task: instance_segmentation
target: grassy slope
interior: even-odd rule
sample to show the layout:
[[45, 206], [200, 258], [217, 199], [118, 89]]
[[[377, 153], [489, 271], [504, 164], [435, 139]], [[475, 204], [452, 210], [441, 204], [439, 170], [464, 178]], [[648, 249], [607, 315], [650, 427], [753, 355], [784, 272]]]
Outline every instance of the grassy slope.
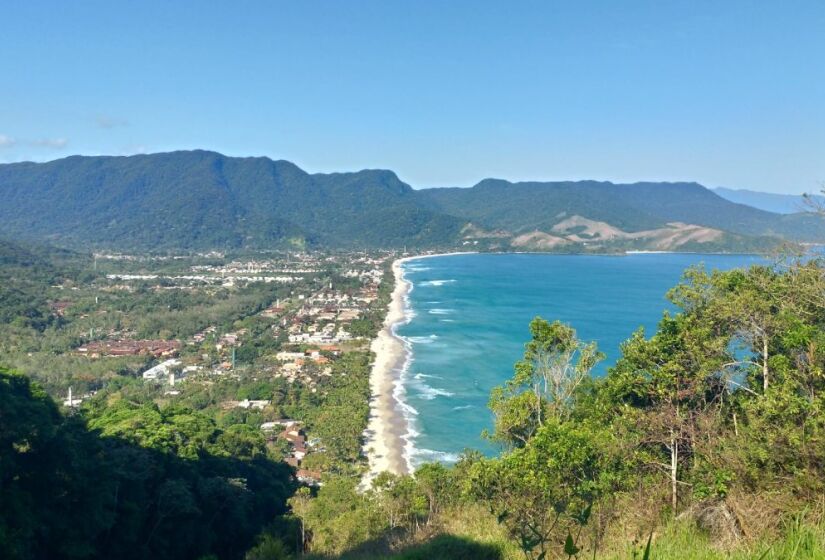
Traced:
[[[651, 560], [820, 560], [825, 558], [825, 524], [815, 524], [791, 520], [785, 533], [778, 539], [765, 538], [726, 549], [716, 546], [707, 536], [688, 522], [673, 522], [668, 524], [652, 537]], [[488, 558], [506, 560], [523, 560], [524, 556], [512, 542], [507, 540], [493, 519], [482, 510], [473, 509], [465, 512], [449, 511], [442, 532], [422, 543], [406, 547], [397, 553], [380, 556], [365, 554], [345, 555], [343, 559], [364, 560], [368, 558], [384, 558], [388, 560], [401, 560], [424, 559], [428, 560]], [[600, 560], [628, 560], [641, 558], [647, 539], [628, 536], [627, 541], [607, 543], [595, 556]], [[593, 558], [592, 550], [581, 553], [580, 558]]]

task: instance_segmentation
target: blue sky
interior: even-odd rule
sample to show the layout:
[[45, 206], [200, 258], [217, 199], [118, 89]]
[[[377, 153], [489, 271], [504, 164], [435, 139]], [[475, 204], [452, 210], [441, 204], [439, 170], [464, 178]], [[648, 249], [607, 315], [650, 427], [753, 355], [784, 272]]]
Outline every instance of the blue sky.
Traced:
[[25, 1], [5, 3], [0, 11], [0, 162], [53, 159], [71, 154], [121, 154], [203, 148], [234, 155], [261, 155], [290, 160], [310, 171], [391, 168], [413, 186], [469, 186], [486, 176], [512, 179], [696, 180], [708, 185], [786, 192], [816, 191], [825, 179], [825, 1], [642, 2], [326, 1], [317, 0], [209, 2]]

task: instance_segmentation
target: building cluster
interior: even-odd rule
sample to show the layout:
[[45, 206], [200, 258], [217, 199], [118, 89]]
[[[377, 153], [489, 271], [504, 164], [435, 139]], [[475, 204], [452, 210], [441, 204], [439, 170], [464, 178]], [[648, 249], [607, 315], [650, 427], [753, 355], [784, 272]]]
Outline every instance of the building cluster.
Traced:
[[287, 275], [301, 275], [312, 274], [320, 272], [320, 260], [307, 255], [300, 259], [301, 255], [282, 259], [270, 259], [239, 261], [233, 261], [224, 265], [195, 265], [191, 267], [192, 272], [205, 273], [211, 275], [217, 275], [227, 277], [235, 276], [268, 275], [276, 274]]
[[[117, 356], [151, 356], [153, 365], [139, 374], [146, 383], [162, 386], [163, 395], [174, 396], [185, 390], [178, 384], [214, 384], [223, 376], [256, 381], [277, 378], [300, 384], [313, 392], [322, 390], [324, 379], [333, 375], [335, 361], [345, 352], [364, 347], [367, 342], [358, 335], [369, 332], [365, 318], [371, 318], [370, 309], [379, 296], [388, 257], [363, 254], [318, 255], [300, 253], [285, 257], [224, 264], [199, 264], [180, 269], [176, 275], [143, 274], [135, 267], [127, 273], [108, 276], [128, 287], [130, 281], [157, 281], [158, 290], [172, 284], [193, 289], [218, 285], [230, 286], [238, 282], [290, 282], [290, 286], [272, 290], [279, 298], [257, 314], [266, 321], [245, 318], [229, 332], [215, 323], [183, 340], [130, 340], [133, 332], [110, 332], [107, 339], [87, 343], [76, 349], [78, 354], [94, 357]], [[280, 420], [261, 424], [261, 429], [271, 443], [287, 449], [285, 461], [294, 467], [300, 481], [318, 485], [322, 474], [306, 468], [303, 461], [309, 453], [325, 451], [318, 441], [309, 440], [299, 420]], [[262, 411], [261, 418], [268, 419], [277, 414], [269, 399], [224, 400], [219, 406], [226, 410]], [[242, 365], [236, 369], [236, 356]], [[55, 306], [54, 312], [62, 311], [62, 307]], [[244, 395], [230, 394], [234, 399]]]
[[[302, 461], [310, 452], [310, 448], [319, 442], [308, 442], [305, 434], [301, 427], [301, 422], [294, 420], [284, 419], [261, 424], [261, 429], [267, 436], [268, 440], [282, 439], [289, 444], [289, 452], [283, 461], [295, 468], [298, 480], [307, 484], [316, 485], [320, 484], [321, 478], [321, 472], [301, 468]], [[278, 428], [283, 428], [281, 432], [276, 432]]]
[[300, 278], [295, 276], [277, 275], [242, 275], [238, 274], [230, 275], [174, 275], [138, 274], [106, 274], [107, 279], [114, 281], [149, 281], [161, 280], [174, 282], [176, 284], [184, 284], [188, 283], [201, 284], [219, 284], [226, 287], [230, 287], [240, 283], [254, 283], [258, 282], [269, 283], [289, 283], [296, 282]]

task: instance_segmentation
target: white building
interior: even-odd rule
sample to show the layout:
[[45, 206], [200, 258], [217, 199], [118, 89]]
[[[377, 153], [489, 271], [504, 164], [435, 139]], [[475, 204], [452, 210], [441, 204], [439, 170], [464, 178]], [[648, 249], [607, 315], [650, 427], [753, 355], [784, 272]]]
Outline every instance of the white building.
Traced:
[[172, 368], [181, 364], [181, 360], [177, 359], [169, 359], [143, 372], [142, 375], [144, 381], [156, 381], [166, 379], [170, 374]]

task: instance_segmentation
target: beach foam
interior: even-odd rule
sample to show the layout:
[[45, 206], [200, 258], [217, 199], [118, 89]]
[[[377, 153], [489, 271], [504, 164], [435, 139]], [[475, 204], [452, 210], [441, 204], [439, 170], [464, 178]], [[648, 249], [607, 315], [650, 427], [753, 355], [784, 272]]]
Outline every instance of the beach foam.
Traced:
[[415, 387], [419, 391], [418, 398], [425, 400], [433, 400], [439, 396], [448, 397], [454, 396], [454, 394], [448, 391], [430, 386], [426, 384], [420, 384]]
[[430, 344], [437, 340], [439, 336], [432, 334], [428, 336], [417, 336], [405, 337], [405, 341], [406, 340], [414, 344]]
[[[419, 411], [407, 402], [407, 386], [410, 382], [410, 371], [413, 361], [413, 344], [429, 344], [436, 339], [437, 335], [406, 339], [395, 332], [399, 327], [409, 324], [416, 316], [409, 299], [414, 287], [405, 277], [404, 272], [425, 272], [430, 268], [419, 265], [410, 265], [408, 261], [444, 255], [438, 254], [397, 259], [392, 266], [395, 282], [392, 298], [383, 328], [372, 342], [371, 349], [376, 356], [370, 376], [370, 386], [372, 397], [370, 401], [370, 418], [365, 434], [364, 451], [368, 458], [369, 468], [362, 481], [361, 488], [368, 488], [377, 474], [386, 471], [396, 474], [405, 474], [413, 471], [413, 457], [420, 457], [423, 453], [415, 448], [415, 441], [420, 434], [416, 427], [416, 421]], [[455, 279], [443, 279], [419, 284], [436, 287], [455, 282]], [[421, 395], [446, 396], [449, 392], [431, 387]], [[450, 461], [450, 456], [436, 460]], [[426, 456], [430, 451], [424, 450]]]
[[429, 378], [438, 379], [442, 379], [442, 377], [437, 375], [427, 374], [422, 373], [418, 373], [413, 377], [416, 379], [422, 379]]
[[460, 459], [459, 455], [455, 453], [434, 450], [422, 448], [417, 448], [414, 452], [414, 457], [411, 462], [414, 467], [420, 466], [421, 464], [430, 462], [455, 463]]

